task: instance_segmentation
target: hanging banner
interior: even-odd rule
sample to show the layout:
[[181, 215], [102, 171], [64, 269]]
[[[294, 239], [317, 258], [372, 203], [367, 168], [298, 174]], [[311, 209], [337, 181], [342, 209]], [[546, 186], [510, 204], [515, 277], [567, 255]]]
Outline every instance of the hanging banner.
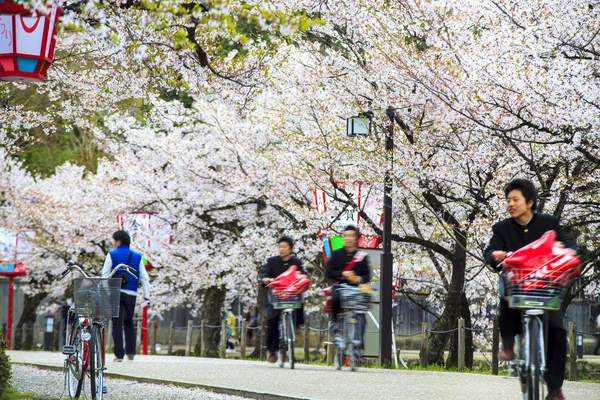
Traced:
[[[349, 183], [339, 182], [335, 183], [344, 190], [358, 207], [358, 209], [353, 209], [344, 202], [335, 200], [324, 191], [320, 189], [314, 189], [315, 208], [318, 212], [327, 213], [329, 220], [329, 225], [333, 228], [342, 229], [349, 225], [355, 225], [360, 227], [361, 221], [359, 210], [361, 210], [377, 225], [382, 226], [383, 220], [383, 191], [381, 187], [372, 184], [368, 182], [353, 182]], [[336, 194], [340, 198], [345, 198], [345, 196], [339, 189]]]
[[35, 238], [35, 231], [28, 229], [17, 230], [0, 226], [0, 275], [11, 276], [18, 276], [26, 274], [25, 266], [28, 265], [35, 252], [35, 245], [31, 239]]
[[145, 212], [134, 212], [130, 213], [121, 213], [117, 215], [117, 223], [120, 229], [128, 232], [134, 245], [140, 250], [150, 253], [156, 265], [151, 264], [147, 259], [146, 264], [147, 268], [160, 268], [160, 253], [163, 245], [172, 243], [172, 235], [173, 225], [160, 218], [158, 214]]

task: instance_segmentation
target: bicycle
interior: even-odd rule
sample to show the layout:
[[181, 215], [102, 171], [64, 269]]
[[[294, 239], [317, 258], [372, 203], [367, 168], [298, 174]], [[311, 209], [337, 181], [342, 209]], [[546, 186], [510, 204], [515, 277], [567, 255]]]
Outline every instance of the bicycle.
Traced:
[[278, 309], [282, 310], [279, 322], [279, 341], [280, 343], [277, 355], [278, 361], [278, 365], [282, 368], [284, 367], [286, 356], [286, 351], [290, 369], [294, 369], [295, 365], [295, 354], [294, 350], [295, 346], [295, 331], [294, 326], [293, 311], [302, 307], [302, 296], [292, 296], [285, 299], [278, 297], [273, 297], [272, 303], [274, 309]]
[[[554, 248], [554, 232], [550, 231], [537, 241], [520, 249], [513, 253], [509, 253], [501, 265], [500, 295], [506, 299], [510, 308], [523, 310], [523, 335], [518, 335], [515, 339], [515, 369], [520, 381], [523, 400], [535, 400], [546, 399], [544, 376], [546, 372], [546, 342], [548, 327], [548, 318], [542, 319], [548, 311], [560, 310], [567, 284], [580, 273], [579, 261], [574, 255], [567, 252], [561, 247]], [[547, 261], [543, 262], [542, 256], [550, 257]]]
[[340, 301], [341, 309], [336, 322], [339, 331], [339, 327], [341, 327], [341, 334], [336, 335], [333, 341], [334, 347], [334, 366], [339, 371], [345, 363], [345, 358], [348, 358], [348, 365], [352, 371], [356, 371], [362, 358], [361, 347], [365, 324], [365, 315], [368, 311], [370, 298], [370, 294], [364, 293], [358, 287], [346, 284], [340, 284], [337, 290], [340, 290]]
[[69, 309], [68, 320], [72, 315], [73, 319], [72, 327], [67, 319], [66, 344], [62, 348], [62, 353], [67, 356], [64, 363], [65, 382], [68, 386], [68, 392], [71, 399], [80, 398], [86, 373], [89, 377], [91, 389], [91, 398], [101, 400], [107, 391], [103, 375], [105, 367], [105, 318], [119, 317], [121, 278], [111, 278], [119, 268], [124, 268], [128, 273], [132, 274], [130, 267], [124, 264], [117, 265], [107, 277], [90, 276], [76, 264], [69, 262], [67, 268], [57, 280], [61, 280], [74, 270], [78, 271], [84, 278], [74, 278], [74, 305]]

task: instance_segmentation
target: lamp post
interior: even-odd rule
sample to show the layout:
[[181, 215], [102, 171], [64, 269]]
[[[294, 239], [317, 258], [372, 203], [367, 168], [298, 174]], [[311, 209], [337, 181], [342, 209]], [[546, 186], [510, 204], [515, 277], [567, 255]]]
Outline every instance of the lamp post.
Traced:
[[[385, 150], [390, 162], [385, 174], [384, 188], [383, 223], [383, 252], [380, 259], [380, 282], [379, 335], [379, 362], [383, 365], [391, 364], [392, 360], [392, 293], [393, 267], [393, 255], [391, 251], [392, 216], [392, 200], [391, 195], [392, 185], [393, 151], [393, 138], [395, 109], [391, 106], [386, 109], [386, 114], [389, 119], [388, 131], [386, 135]], [[371, 127], [371, 114], [368, 113], [347, 119], [347, 136], [352, 137], [359, 135], [369, 135]]]
[[390, 161], [385, 174], [384, 191], [383, 220], [383, 252], [380, 259], [380, 297], [379, 320], [380, 327], [379, 332], [379, 362], [383, 365], [392, 363], [392, 356], [391, 352], [392, 346], [392, 298], [393, 262], [393, 255], [391, 249], [392, 219], [392, 200], [391, 196], [392, 184], [393, 152], [394, 114], [394, 110], [391, 106], [386, 109], [386, 114], [389, 119], [389, 127], [386, 137], [385, 147], [386, 155]]

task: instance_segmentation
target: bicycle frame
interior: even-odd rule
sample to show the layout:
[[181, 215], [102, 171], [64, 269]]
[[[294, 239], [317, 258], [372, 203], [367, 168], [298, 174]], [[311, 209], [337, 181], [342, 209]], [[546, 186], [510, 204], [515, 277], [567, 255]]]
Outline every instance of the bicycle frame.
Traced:
[[294, 369], [295, 365], [295, 355], [294, 351], [296, 338], [295, 335], [293, 316], [294, 308], [287, 308], [282, 310], [279, 321], [280, 347], [278, 354], [279, 367], [284, 367], [285, 360], [286, 346], [288, 347], [287, 351], [288, 361], [291, 369]]
[[350, 309], [338, 314], [338, 327], [341, 321], [342, 333], [341, 337], [334, 341], [334, 345], [336, 348], [336, 354], [334, 354], [334, 366], [339, 370], [345, 364], [344, 360], [347, 355], [349, 359], [349, 365], [352, 371], [355, 371], [360, 357], [355, 354], [355, 350], [362, 344], [362, 324], [366, 324], [365, 320], [359, 322], [360, 318], [366, 319], [365, 316], [366, 312]]

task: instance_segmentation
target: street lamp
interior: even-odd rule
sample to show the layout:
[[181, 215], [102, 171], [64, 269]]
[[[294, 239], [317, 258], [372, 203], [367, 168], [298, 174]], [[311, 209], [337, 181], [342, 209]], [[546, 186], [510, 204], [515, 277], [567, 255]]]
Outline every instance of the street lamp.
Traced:
[[357, 116], [351, 117], [347, 119], [347, 137], [366, 136], [370, 134], [371, 128], [371, 113], [366, 113]]
[[[392, 346], [392, 291], [393, 269], [393, 255], [391, 251], [392, 217], [392, 201], [391, 194], [392, 186], [393, 152], [393, 138], [395, 109], [391, 106], [386, 109], [386, 114], [389, 119], [389, 125], [385, 145], [386, 155], [389, 159], [389, 164], [385, 174], [384, 188], [383, 227], [383, 250], [380, 260], [380, 287], [379, 330], [379, 361], [382, 365], [389, 364], [393, 361], [391, 352]], [[372, 114], [369, 112], [353, 117], [347, 119], [347, 136], [352, 137], [359, 135], [369, 135], [371, 128], [371, 122]]]

